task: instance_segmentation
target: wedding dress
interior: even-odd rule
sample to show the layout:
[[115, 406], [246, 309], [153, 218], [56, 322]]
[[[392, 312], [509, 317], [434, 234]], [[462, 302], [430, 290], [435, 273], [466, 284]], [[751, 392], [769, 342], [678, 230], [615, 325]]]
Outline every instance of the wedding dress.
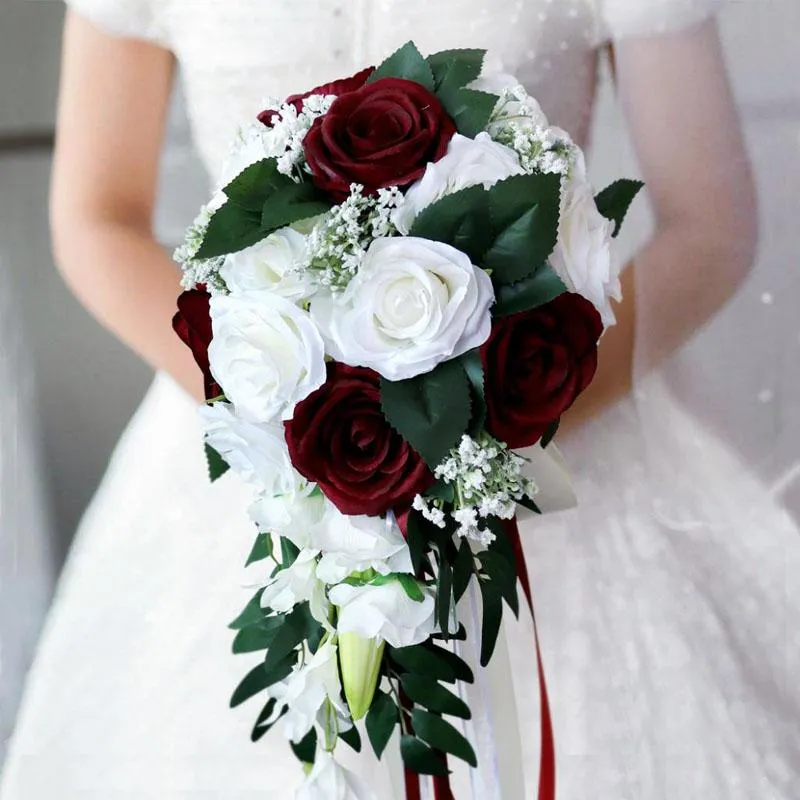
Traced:
[[[563, 444], [580, 502], [578, 508], [535, 520], [523, 529], [552, 701], [557, 750], [559, 797], [565, 800], [796, 800], [800, 795], [799, 697], [797, 692], [800, 550], [797, 528], [728, 450], [676, 402], [656, 405], [672, 446], [690, 455], [657, 497], [638, 396], [617, 404]], [[209, 486], [193, 404], [166, 376], [160, 374], [118, 446], [108, 473], [81, 526], [35, 663], [0, 794], [3, 800], [151, 799], [280, 800], [291, 797], [303, 775], [278, 731], [252, 746], [248, 735], [258, 708], [227, 708], [231, 691], [250, 666], [245, 657], [232, 657], [227, 625], [247, 599], [240, 570], [254, 536], [245, 514], [249, 492], [229, 476]], [[174, 51], [180, 64], [195, 141], [213, 180], [237, 125], [256, 116], [264, 95], [284, 96], [374, 63], [412, 37], [424, 53], [459, 46], [490, 47], [488, 67], [517, 74], [555, 123], [586, 141], [596, 80], [598, 46], [615, 38], [669, 33], [696, 24], [716, 11], [716, 0], [161, 0], [71, 0], [76, 10], [114, 34], [151, 39]], [[530, 623], [524, 619], [505, 630], [521, 725], [520, 749], [528, 780], [527, 798], [535, 798], [539, 712]], [[691, 499], [685, 509], [672, 501], [685, 486]]]

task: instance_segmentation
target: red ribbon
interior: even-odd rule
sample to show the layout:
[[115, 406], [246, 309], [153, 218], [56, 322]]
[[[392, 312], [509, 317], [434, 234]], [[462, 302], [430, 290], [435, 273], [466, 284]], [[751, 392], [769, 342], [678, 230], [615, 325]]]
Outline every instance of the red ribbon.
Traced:
[[[556, 800], [556, 771], [554, 737], [549, 699], [545, 678], [543, 662], [534, 611], [532, 590], [519, 531], [516, 519], [504, 521], [504, 526], [513, 548], [516, 557], [518, 577], [530, 611], [533, 624], [540, 692], [541, 748], [538, 800]], [[405, 774], [406, 800], [421, 800], [420, 776], [406, 768]], [[435, 800], [455, 800], [448, 776], [438, 777], [433, 779]]]

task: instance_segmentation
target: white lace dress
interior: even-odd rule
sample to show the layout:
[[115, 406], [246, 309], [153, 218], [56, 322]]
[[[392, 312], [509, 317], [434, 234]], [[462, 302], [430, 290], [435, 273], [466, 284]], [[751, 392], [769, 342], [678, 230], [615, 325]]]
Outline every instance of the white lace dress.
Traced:
[[[656, 522], [642, 474], [641, 444], [630, 405], [620, 404], [573, 438], [566, 449], [582, 504], [578, 509], [546, 518], [524, 532], [552, 695], [561, 799], [568, 800], [796, 800], [800, 795], [800, 754], [797, 729], [800, 701], [794, 687], [800, 563], [796, 528], [774, 508], [765, 513], [758, 538], [747, 531], [671, 530]], [[302, 774], [278, 732], [253, 746], [248, 736], [257, 708], [227, 708], [231, 690], [250, 666], [245, 658], [231, 656], [228, 623], [247, 599], [240, 569], [254, 535], [244, 513], [247, 492], [230, 477], [208, 486], [193, 404], [164, 376], [158, 378], [116, 451], [111, 468], [79, 532], [30, 681], [0, 796], [5, 800], [190, 800], [281, 800], [291, 797]], [[490, 47], [490, 66], [519, 74], [554, 122], [585, 139], [596, 81], [597, 45], [611, 37], [652, 33], [694, 24], [715, 10], [716, 0], [304, 0], [72, 0], [77, 10], [114, 33], [152, 39], [173, 50], [180, 62], [195, 141], [212, 175], [218, 168], [236, 124], [254, 117], [263, 95], [285, 95], [352, 72], [413, 37], [424, 52], [463, 46]], [[539, 749], [537, 695], [529, 629], [525, 621], [507, 635], [523, 729], [521, 747], [533, 799]], [[686, 418], [674, 430], [701, 443], [702, 457], [686, 467], [695, 483], [729, 481], [734, 470], [724, 454]], [[758, 490], [743, 480], [727, 488], [739, 497]]]

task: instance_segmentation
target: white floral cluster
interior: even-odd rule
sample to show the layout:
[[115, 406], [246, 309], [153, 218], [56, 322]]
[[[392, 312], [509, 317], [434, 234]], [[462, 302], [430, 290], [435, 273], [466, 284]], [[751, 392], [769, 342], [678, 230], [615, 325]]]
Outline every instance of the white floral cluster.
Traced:
[[403, 194], [395, 187], [379, 190], [376, 196], [363, 195], [364, 187], [358, 184], [351, 184], [349, 197], [336, 207], [315, 226], [308, 240], [308, 257], [307, 269], [316, 276], [319, 284], [335, 292], [342, 291], [357, 273], [369, 246], [375, 239], [394, 236], [397, 230], [392, 220], [392, 213], [403, 202]]
[[[491, 544], [496, 536], [480, 522], [490, 516], [509, 520], [515, 515], [517, 502], [525, 496], [533, 497], [538, 488], [521, 470], [526, 460], [483, 431], [476, 439], [464, 434], [459, 444], [435, 470], [435, 477], [452, 486], [454, 491], [452, 518], [458, 525], [457, 534], [485, 547]], [[429, 500], [417, 494], [413, 507], [441, 529], [447, 525], [442, 500]]]
[[278, 171], [285, 175], [297, 177], [298, 170], [302, 168], [304, 159], [303, 143], [308, 132], [317, 118], [325, 115], [336, 98], [332, 95], [314, 95], [303, 99], [302, 109], [299, 113], [294, 105], [272, 100], [267, 100], [266, 107], [277, 108], [270, 121], [271, 127], [262, 133], [269, 156], [276, 158]]
[[219, 257], [208, 259], [197, 259], [197, 254], [203, 242], [208, 225], [214, 210], [212, 203], [203, 207], [198, 215], [186, 232], [184, 242], [174, 251], [173, 258], [180, 266], [182, 270], [181, 286], [185, 289], [189, 290], [200, 284], [205, 284], [209, 291], [225, 292], [227, 288], [224, 280], [219, 273], [225, 257]]

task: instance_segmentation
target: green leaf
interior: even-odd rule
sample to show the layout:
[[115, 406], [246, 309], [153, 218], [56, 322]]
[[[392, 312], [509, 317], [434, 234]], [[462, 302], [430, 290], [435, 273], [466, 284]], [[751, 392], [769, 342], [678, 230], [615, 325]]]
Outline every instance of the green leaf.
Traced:
[[422, 674], [434, 679], [452, 683], [458, 680], [469, 683], [473, 683], [474, 677], [468, 665], [459, 657], [447, 650], [433, 646], [414, 645], [409, 647], [389, 649], [390, 656], [394, 662], [410, 673]]
[[261, 220], [261, 226], [265, 234], [299, 221], [311, 218], [329, 211], [333, 204], [319, 197], [316, 189], [312, 183], [298, 183], [291, 182], [275, 192], [263, 205]]
[[623, 179], [613, 183], [596, 196], [595, 201], [599, 212], [605, 217], [615, 223], [613, 237], [618, 235], [624, 220], [633, 201], [644, 185], [642, 181]]
[[544, 450], [553, 440], [558, 431], [560, 424], [560, 418], [551, 423], [550, 425], [542, 436], [539, 444]]
[[298, 547], [286, 537], [282, 537], [280, 541], [281, 545], [281, 565], [283, 569], [285, 569], [292, 565], [299, 555], [300, 551]]
[[436, 91], [444, 90], [451, 91], [462, 88], [479, 77], [482, 69], [486, 51], [479, 49], [451, 49], [432, 54], [427, 58], [427, 62], [431, 68], [433, 73]]
[[368, 79], [366, 83], [373, 83], [380, 79], [389, 77], [400, 78], [413, 81], [422, 85], [430, 91], [434, 91], [435, 87], [433, 71], [413, 42], [409, 41], [384, 61]]
[[439, 500], [445, 503], [454, 503], [455, 493], [454, 485], [440, 480], [433, 484], [426, 492], [426, 496], [427, 498]]
[[491, 579], [493, 585], [507, 603], [517, 618], [519, 614], [519, 604], [517, 590], [517, 576], [514, 562], [509, 562], [499, 553], [488, 550], [477, 556], [486, 575]]
[[265, 613], [261, 606], [261, 596], [264, 589], [259, 589], [240, 614], [228, 627], [233, 630], [239, 630], [253, 624], [261, 622], [265, 618]]
[[484, 254], [492, 242], [491, 228], [486, 224], [489, 211], [489, 195], [482, 186], [473, 186], [445, 196], [423, 209], [414, 220], [409, 235], [449, 244], [469, 256], [473, 263], [480, 263]]
[[339, 739], [343, 741], [357, 753], [360, 753], [362, 748], [362, 743], [360, 734], [355, 725], [347, 730], [338, 734]]
[[196, 255], [197, 259], [208, 259], [240, 251], [255, 244], [266, 237], [261, 228], [261, 212], [248, 210], [229, 200], [214, 213], [209, 222], [203, 242]]
[[290, 177], [279, 172], [276, 159], [266, 158], [247, 166], [243, 171], [224, 187], [223, 191], [232, 203], [241, 208], [253, 212], [260, 213], [267, 199], [280, 189], [295, 184]]
[[423, 458], [432, 469], [447, 457], [451, 449], [455, 447], [467, 429], [470, 417], [470, 403], [466, 376], [459, 360], [455, 359], [440, 364], [432, 371], [407, 380], [393, 382], [381, 378], [381, 396], [383, 412], [391, 425]]
[[529, 497], [526, 495], [517, 500], [518, 504], [531, 511], [534, 513], [541, 515], [542, 514], [541, 510], [535, 502]]
[[460, 88], [455, 90], [445, 89], [441, 90], [438, 95], [445, 109], [456, 125], [458, 132], [472, 139], [487, 128], [498, 100], [497, 96], [489, 93], [465, 88]]
[[447, 637], [449, 629], [452, 594], [452, 588], [453, 574], [451, 565], [443, 556], [440, 561], [436, 595], [435, 612], [437, 621], [442, 634]]
[[439, 683], [425, 676], [407, 674], [402, 677], [401, 681], [404, 692], [411, 701], [433, 712], [454, 716], [464, 719], [471, 719], [471, 712], [466, 703]]
[[409, 735], [402, 735], [400, 746], [402, 759], [405, 766], [415, 773], [425, 775], [444, 776], [449, 774], [446, 762], [421, 740]]
[[229, 470], [229, 466], [222, 457], [217, 450], [206, 443], [204, 446], [209, 478], [212, 483], [216, 481]]
[[485, 398], [484, 372], [479, 349], [474, 349], [461, 357], [461, 362], [466, 374], [469, 383], [471, 400], [472, 416], [470, 422], [470, 432], [476, 436], [484, 427], [487, 414], [487, 409]]
[[271, 534], [267, 533], [259, 533], [246, 563], [245, 566], [248, 566], [253, 563], [269, 558], [273, 557], [273, 542]]
[[308, 764], [313, 764], [315, 760], [318, 738], [316, 728], [312, 727], [303, 739], [298, 743], [290, 742], [291, 749], [297, 758], [302, 762]]
[[264, 707], [260, 713], [253, 728], [251, 735], [251, 741], [258, 742], [279, 720], [284, 714], [288, 712], [288, 707], [285, 707], [275, 719], [268, 721], [273, 714], [277, 703], [276, 698], [271, 698]]
[[393, 699], [387, 694], [379, 690], [375, 694], [372, 704], [366, 716], [365, 725], [370, 742], [377, 758], [380, 759], [392, 735], [394, 728], [399, 722], [399, 711]]
[[492, 311], [495, 316], [507, 316], [536, 308], [549, 302], [567, 291], [567, 287], [561, 279], [549, 265], [543, 264], [532, 275], [514, 283], [502, 285], [495, 287], [495, 304]]
[[236, 688], [231, 698], [230, 707], [234, 708], [274, 684], [282, 680], [290, 674], [297, 660], [287, 659], [277, 665], [275, 669], [270, 670], [266, 669], [264, 664], [259, 664], [249, 672]]
[[466, 591], [474, 573], [475, 569], [475, 560], [468, 540], [463, 538], [454, 564], [453, 575], [453, 591], [455, 602], [459, 601]]
[[428, 556], [428, 549], [427, 522], [419, 512], [413, 510], [409, 513], [407, 524], [406, 538], [409, 548], [412, 564], [415, 574], [422, 574], [423, 568], [427, 567], [430, 572], [430, 564]]
[[417, 708], [412, 712], [412, 725], [416, 735], [437, 750], [450, 754], [468, 763], [473, 767], [477, 767], [477, 759], [473, 748], [464, 736], [452, 725], [436, 714]]
[[268, 617], [263, 616], [259, 622], [242, 628], [235, 637], [233, 644], [233, 654], [239, 654], [259, 651], [268, 649], [276, 637], [278, 632], [285, 623], [286, 617], [282, 615]]
[[399, 581], [409, 598], [416, 602], [424, 602], [425, 596], [417, 580], [412, 575], [401, 573], [396, 573], [394, 577]]
[[560, 176], [547, 174], [513, 176], [496, 184], [488, 191], [492, 226], [495, 237], [494, 243], [484, 257], [484, 265], [492, 270], [493, 282], [501, 284], [513, 283], [535, 273], [545, 262], [557, 244], [560, 203]]
[[486, 667], [491, 659], [497, 640], [502, 619], [502, 595], [496, 586], [492, 582], [481, 581], [480, 585], [483, 602], [483, 617], [481, 639], [481, 650], [480, 663], [482, 667]]
[[306, 637], [303, 618], [296, 611], [284, 616], [285, 622], [276, 633], [268, 649], [264, 663], [267, 670], [272, 669], [290, 655]]

